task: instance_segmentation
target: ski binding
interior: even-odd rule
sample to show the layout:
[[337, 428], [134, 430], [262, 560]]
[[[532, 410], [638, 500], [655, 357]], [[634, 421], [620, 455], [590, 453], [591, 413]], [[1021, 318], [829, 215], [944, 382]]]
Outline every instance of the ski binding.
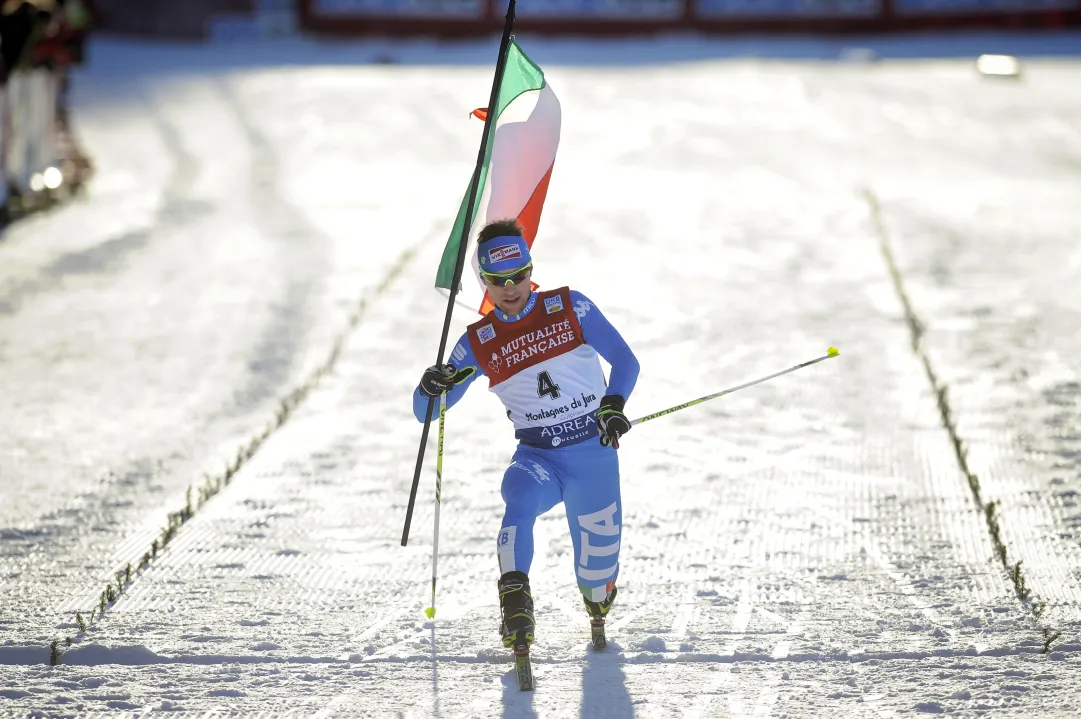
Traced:
[[605, 649], [607, 645], [604, 620], [601, 618], [600, 622], [591, 622], [591, 642], [594, 649], [599, 650]]

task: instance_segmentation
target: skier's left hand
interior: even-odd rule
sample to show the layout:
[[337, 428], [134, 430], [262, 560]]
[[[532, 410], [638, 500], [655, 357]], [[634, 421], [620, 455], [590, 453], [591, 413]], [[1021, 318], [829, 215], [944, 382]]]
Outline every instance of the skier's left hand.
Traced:
[[625, 401], [623, 396], [611, 394], [605, 396], [601, 399], [600, 406], [597, 412], [597, 419], [600, 436], [600, 441], [603, 447], [611, 444], [614, 450], [619, 448], [619, 439], [631, 429], [632, 425], [623, 412]]

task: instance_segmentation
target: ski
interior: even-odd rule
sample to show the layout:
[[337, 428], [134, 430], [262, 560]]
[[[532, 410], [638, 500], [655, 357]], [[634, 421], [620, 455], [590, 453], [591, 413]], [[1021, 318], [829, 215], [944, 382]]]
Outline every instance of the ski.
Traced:
[[599, 650], [606, 648], [607, 644], [604, 621], [603, 617], [598, 624], [596, 621], [591, 622], [591, 642], [594, 649]]
[[520, 690], [525, 691], [530, 691], [534, 689], [534, 679], [530, 659], [528, 646], [525, 645], [514, 648], [514, 652], [516, 672]]

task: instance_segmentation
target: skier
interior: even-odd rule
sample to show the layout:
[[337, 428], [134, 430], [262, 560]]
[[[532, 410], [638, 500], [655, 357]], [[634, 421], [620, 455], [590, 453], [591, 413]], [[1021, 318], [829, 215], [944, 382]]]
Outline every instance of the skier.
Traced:
[[[488, 376], [491, 389], [504, 404], [520, 443], [502, 480], [501, 493], [506, 507], [496, 544], [500, 576], [498, 584], [504, 646], [526, 656], [536, 630], [528, 575], [534, 551], [533, 529], [537, 517], [564, 501], [572, 540], [577, 580], [591, 623], [594, 647], [604, 647], [604, 620], [616, 596], [622, 513], [616, 448], [631, 426], [623, 411], [639, 372], [639, 364], [630, 348], [593, 302], [579, 292], [565, 288], [540, 292], [531, 291], [532, 257], [516, 220], [501, 220], [485, 225], [478, 237], [479, 269], [495, 308], [467, 329], [452, 350], [449, 363], [426, 369], [414, 394], [414, 414], [423, 423], [430, 399], [446, 391], [448, 408], [456, 403], [479, 374]], [[598, 353], [612, 366], [610, 381], [606, 383]]]

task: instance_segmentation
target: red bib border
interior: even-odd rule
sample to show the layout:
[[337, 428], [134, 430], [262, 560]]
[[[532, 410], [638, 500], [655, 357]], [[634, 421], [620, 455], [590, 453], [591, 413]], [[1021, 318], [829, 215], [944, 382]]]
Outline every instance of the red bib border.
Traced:
[[475, 356], [489, 377], [490, 386], [494, 386], [539, 363], [571, 351], [585, 344], [579, 322], [570, 300], [568, 287], [538, 293], [534, 309], [524, 318], [514, 322], [504, 322], [497, 319], [495, 310], [490, 311], [485, 317], [468, 327], [467, 336]]

